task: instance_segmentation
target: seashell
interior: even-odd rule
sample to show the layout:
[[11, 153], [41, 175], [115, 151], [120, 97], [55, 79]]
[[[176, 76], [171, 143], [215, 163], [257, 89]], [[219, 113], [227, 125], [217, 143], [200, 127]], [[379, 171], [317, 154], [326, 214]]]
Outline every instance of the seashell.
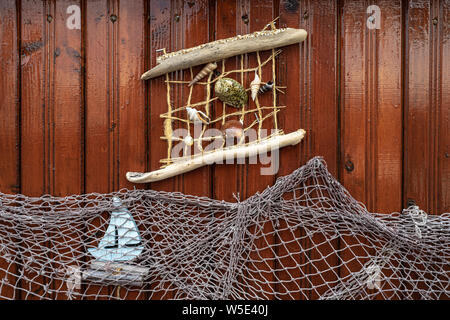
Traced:
[[262, 94], [269, 91], [273, 89], [273, 81], [270, 81], [268, 82], [264, 85], [259, 88], [258, 93], [261, 94]]
[[215, 62], [211, 63], [208, 63], [194, 78], [188, 85], [189, 87], [196, 83], [197, 82], [210, 73], [214, 71], [217, 67], [217, 63]]
[[189, 120], [193, 122], [194, 124], [197, 123], [202, 123], [207, 124], [210, 122], [210, 118], [204, 113], [203, 112], [191, 107], [186, 107], [186, 110], [188, 114]]
[[260, 88], [261, 81], [255, 69], [255, 77], [253, 81], [251, 82], [250, 86], [251, 92], [251, 96], [253, 101], [255, 100], [257, 95]]
[[247, 104], [248, 98], [245, 88], [241, 84], [235, 80], [230, 78], [221, 78], [216, 81], [215, 88], [215, 92], [218, 98], [225, 103], [236, 108], [241, 108]]
[[237, 138], [238, 141], [243, 137], [244, 133], [243, 123], [241, 121], [237, 120], [227, 120], [221, 129], [222, 133], [226, 140], [227, 139], [232, 139]]

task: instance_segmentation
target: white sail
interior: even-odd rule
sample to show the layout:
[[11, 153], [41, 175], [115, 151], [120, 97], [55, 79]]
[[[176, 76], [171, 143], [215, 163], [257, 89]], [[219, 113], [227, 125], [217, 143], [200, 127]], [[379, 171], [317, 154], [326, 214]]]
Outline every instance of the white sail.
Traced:
[[144, 248], [142, 244], [142, 240], [140, 236], [139, 231], [135, 222], [128, 209], [124, 208], [119, 198], [115, 197], [113, 201], [116, 208], [119, 208], [111, 212], [111, 216], [108, 227], [103, 238], [100, 241], [97, 248], [89, 248], [88, 250], [98, 261], [128, 261], [133, 259], [140, 255]]

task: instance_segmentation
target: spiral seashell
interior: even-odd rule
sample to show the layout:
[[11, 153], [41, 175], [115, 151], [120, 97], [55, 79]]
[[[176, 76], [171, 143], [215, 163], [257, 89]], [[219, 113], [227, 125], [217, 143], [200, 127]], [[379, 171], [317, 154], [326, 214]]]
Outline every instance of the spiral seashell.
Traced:
[[211, 63], [208, 63], [194, 78], [188, 85], [189, 87], [196, 83], [197, 82], [210, 73], [214, 71], [217, 67], [217, 63], [215, 62]]
[[235, 80], [230, 78], [220, 78], [215, 85], [215, 92], [218, 98], [225, 103], [233, 107], [237, 108], [241, 108], [247, 104], [248, 98], [245, 88], [241, 84]]
[[261, 94], [262, 94], [269, 91], [273, 89], [273, 81], [270, 81], [268, 82], [264, 85], [259, 88], [258, 93]]
[[257, 95], [260, 88], [261, 81], [256, 71], [255, 72], [255, 77], [253, 81], [251, 82], [250, 86], [251, 92], [251, 96], [253, 101], [255, 100]]

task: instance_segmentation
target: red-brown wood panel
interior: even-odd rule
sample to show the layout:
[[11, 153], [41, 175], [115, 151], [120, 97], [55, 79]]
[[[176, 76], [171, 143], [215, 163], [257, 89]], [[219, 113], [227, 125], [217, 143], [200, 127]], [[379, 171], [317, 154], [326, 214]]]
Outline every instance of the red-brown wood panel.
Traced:
[[[235, 163], [228, 165], [225, 160], [223, 164], [215, 164], [212, 166], [213, 170], [213, 198], [232, 202], [236, 201], [234, 195], [242, 195], [243, 185], [242, 181], [245, 165]], [[218, 0], [215, 5], [215, 40], [222, 39], [244, 33], [248, 32], [247, 26], [243, 21], [242, 16], [239, 15], [243, 5], [245, 8], [246, 1], [235, 0], [229, 1]], [[225, 66], [226, 70], [234, 70], [241, 67], [241, 59], [238, 57], [234, 59], [232, 58], [226, 60]], [[222, 117], [222, 103], [216, 102], [211, 105], [215, 113], [214, 118]], [[231, 74], [230, 77], [240, 82], [240, 74]], [[222, 64], [219, 60], [217, 70], [222, 71]], [[217, 123], [217, 129], [220, 129], [222, 123]], [[227, 112], [230, 112], [231, 107], [227, 107]]]
[[[148, 81], [148, 100], [149, 104], [148, 117], [148, 137], [149, 157], [148, 170], [156, 170], [161, 167], [160, 159], [167, 158], [167, 141], [160, 139], [164, 134], [164, 120], [159, 116], [163, 113], [167, 112], [167, 105], [165, 75]], [[163, 53], [157, 51], [165, 48], [169, 52], [172, 50], [171, 45], [171, 31], [173, 20], [173, 14], [172, 1], [168, 0], [150, 1], [150, 13], [149, 17], [150, 29], [149, 37], [150, 43], [150, 67], [156, 66], [156, 57]], [[175, 178], [162, 181], [150, 184], [151, 189], [158, 190], [173, 191]], [[169, 299], [173, 297], [172, 291], [167, 293], [162, 291], [168, 288], [163, 286], [163, 290], [159, 290], [151, 297], [154, 299]], [[153, 280], [152, 288], [159, 288], [161, 279], [157, 278]], [[161, 241], [161, 237], [155, 237], [156, 242]], [[154, 230], [155, 234], [160, 230]]]
[[[302, 98], [303, 77], [305, 77], [305, 54], [309, 39], [305, 42], [284, 47], [279, 59], [279, 70], [278, 81], [280, 86], [286, 86], [285, 95], [280, 95], [280, 104], [288, 107], [278, 116], [280, 126], [286, 132], [291, 132], [302, 128], [307, 130], [302, 116], [306, 107]], [[276, 243], [290, 243], [286, 246], [279, 246], [277, 253], [279, 257], [288, 257], [279, 259], [276, 265], [277, 273], [276, 277], [277, 281], [276, 285], [277, 299], [305, 299], [308, 294], [299, 289], [303, 287], [308, 289], [310, 285], [303, 279], [299, 281], [294, 279], [302, 278], [307, 272], [305, 265], [305, 255], [301, 253], [306, 244], [291, 241], [295, 238], [305, 236], [301, 229], [297, 229], [292, 232], [289, 230], [277, 232], [278, 238]], [[278, 176], [283, 176], [292, 172], [294, 168], [298, 168], [302, 164], [305, 146], [309, 137], [307, 132], [306, 138], [299, 145], [286, 147], [279, 151], [280, 165]], [[304, 28], [304, 22], [301, 17], [305, 4], [297, 1], [281, 1], [279, 12], [279, 27]], [[290, 227], [285, 220], [280, 219], [278, 230], [282, 230]]]
[[[401, 95], [402, 59], [401, 55], [402, 45], [401, 39], [402, 28], [401, 2], [381, 1], [374, 3], [375, 7], [372, 12], [367, 12], [368, 4], [363, 1], [345, 1], [342, 8], [341, 99], [341, 127], [342, 181], [344, 185], [356, 199], [363, 202], [370, 211], [392, 212], [401, 210], [402, 184], [402, 116]], [[362, 248], [357, 247], [344, 251], [342, 255], [345, 261], [350, 261], [356, 256], [366, 256], [375, 252], [368, 253]], [[341, 270], [341, 276], [356, 271], [363, 266], [359, 263], [347, 263]], [[356, 239], [344, 237], [341, 246], [353, 244]], [[374, 18], [374, 28], [370, 28], [368, 22], [370, 15]]]
[[[116, 130], [117, 130], [118, 147], [117, 170], [119, 188], [143, 188], [143, 185], [134, 186], [126, 180], [125, 173], [129, 171], [145, 172], [147, 168], [147, 119], [145, 83], [140, 80], [140, 75], [145, 66], [145, 53], [147, 14], [144, 0], [136, 1], [120, 1], [115, 7], [115, 11], [118, 18], [117, 37], [113, 40], [117, 41], [117, 48], [115, 65], [117, 72], [117, 82], [113, 84], [116, 88], [115, 94], [116, 100], [114, 101], [118, 113]], [[134, 287], [132, 291], [116, 295], [122, 299], [134, 299], [143, 295]]]
[[[445, 71], [446, 62], [444, 58], [448, 55], [448, 34], [444, 34], [448, 27], [448, 2], [442, 1], [408, 1], [407, 6], [406, 52], [407, 60], [405, 74], [405, 130], [404, 137], [405, 143], [404, 156], [405, 160], [404, 169], [404, 199], [407, 206], [416, 204], [430, 214], [437, 214], [448, 208], [448, 184], [449, 178], [447, 150], [449, 143], [448, 129], [449, 118], [448, 103], [444, 104], [450, 88], [448, 84], [448, 71]], [[415, 263], [414, 268], [421, 270], [433, 268], [433, 266]], [[425, 288], [425, 283], [418, 283], [418, 288]], [[419, 293], [414, 293], [411, 298], [420, 298]]]
[[44, 4], [40, 1], [32, 0], [25, 0], [21, 2], [21, 64], [21, 136], [21, 171], [22, 175], [21, 188], [21, 193], [33, 196], [39, 196], [49, 191], [45, 181], [46, 164], [45, 145], [48, 144], [45, 138], [46, 125], [45, 84], [45, 74], [44, 63], [46, 55], [46, 49]]
[[[209, 0], [202, 0], [200, 1], [184, 1], [181, 11], [180, 19], [176, 26], [180, 30], [182, 42], [181, 48], [187, 48], [196, 46], [210, 41], [209, 26], [210, 19], [209, 14]], [[211, 197], [210, 178], [210, 167], [207, 166], [191, 172], [187, 173], [183, 175], [183, 192], [187, 194]], [[204, 100], [206, 95], [206, 90], [203, 86], [199, 87], [194, 85], [191, 98], [192, 103], [198, 102]], [[183, 84], [180, 102], [176, 107], [186, 104], [189, 96], [189, 90]], [[182, 77], [186, 81], [190, 81], [191, 77], [189, 69], [183, 71]], [[200, 70], [203, 66], [192, 69], [194, 77]], [[204, 110], [203, 105], [200, 109]]]
[[51, 159], [50, 175], [51, 179], [50, 190], [54, 195], [61, 196], [82, 192], [84, 179], [82, 147], [82, 117], [83, 111], [82, 92], [81, 29], [69, 29], [66, 24], [70, 16], [67, 12], [68, 7], [72, 5], [82, 6], [79, 1], [65, 0], [55, 1], [55, 10], [53, 18], [54, 34], [49, 37], [48, 41], [54, 41], [55, 50], [54, 69], [54, 89], [52, 97], [51, 124], [51, 138], [52, 146], [50, 151]]
[[[164, 134], [164, 120], [159, 116], [163, 113], [167, 112], [166, 85], [164, 76], [162, 76], [148, 81], [149, 93], [148, 130], [149, 152], [149, 162], [148, 166], [149, 170], [157, 170], [161, 165], [160, 160], [167, 157], [167, 141], [160, 139]], [[172, 51], [171, 46], [171, 31], [173, 18], [172, 1], [168, 0], [150, 1], [150, 32], [149, 36], [150, 40], [150, 63], [149, 68], [156, 66], [156, 57], [162, 54], [161, 50], [165, 49], [169, 52]], [[174, 179], [168, 179], [160, 182], [152, 183], [150, 189], [172, 191], [173, 189]]]
[[342, 154], [342, 180], [345, 186], [356, 199], [364, 202], [369, 210], [388, 212], [401, 210], [401, 182], [402, 166], [401, 159], [402, 147], [401, 68], [401, 2], [380, 1], [375, 4], [381, 9], [380, 29], [368, 29], [367, 20], [370, 14], [365, 14], [368, 6], [365, 2], [348, 1], [343, 3], [342, 22], [342, 79], [341, 93], [342, 113], [341, 132]]
[[[271, 185], [276, 177], [288, 174], [315, 155], [323, 156], [332, 172], [357, 200], [362, 201], [370, 211], [389, 213], [414, 203], [433, 215], [450, 211], [450, 113], [449, 28], [450, 0], [366, 1], [291, 1], [285, 0], [267, 1], [95, 0], [91, 1], [71, 0], [7, 0], [0, 2], [0, 53], [2, 73], [0, 80], [0, 192], [38, 196], [46, 192], [58, 196], [88, 192], [109, 192], [124, 187], [176, 191], [234, 202], [237, 193], [242, 200]], [[286, 95], [278, 94], [280, 105], [288, 106], [278, 114], [278, 125], [287, 133], [302, 128], [308, 133], [299, 145], [282, 149], [279, 154], [280, 168], [276, 176], [261, 176], [260, 164], [216, 164], [163, 181], [145, 185], [131, 185], [125, 178], [126, 171], [150, 171], [161, 167], [160, 159], [167, 157], [167, 141], [161, 139], [164, 133], [161, 114], [167, 112], [166, 85], [164, 76], [144, 82], [139, 79], [142, 72], [156, 65], [157, 50], [164, 48], [169, 52], [224, 38], [259, 30], [279, 14], [278, 27], [299, 27], [307, 30], [309, 36], [304, 43], [283, 48], [278, 60], [277, 83], [285, 88]], [[322, 259], [323, 255], [337, 249], [338, 243], [327, 243], [325, 236], [314, 236], [313, 243], [321, 242], [320, 253], [313, 249], [309, 238], [278, 250], [283, 259], [266, 263], [252, 262], [250, 276], [270, 281], [266, 285], [246, 283], [248, 295], [272, 298], [271, 291], [278, 290], [277, 298], [317, 298], [326, 288], [320, 275], [294, 282], [301, 275], [325, 270], [364, 252], [358, 248]], [[66, 286], [65, 281], [51, 281], [25, 272], [15, 296], [30, 299], [36, 294], [61, 299], [68, 298], [56, 292], [44, 292], [46, 283], [55, 291]], [[255, 260], [274, 257], [266, 246], [306, 235], [305, 230], [297, 229], [259, 238], [254, 245], [260, 250], [251, 257]], [[112, 293], [121, 298], [146, 298], [137, 291], [132, 291], [86, 286], [86, 291], [93, 295]], [[185, 85], [172, 85], [170, 97], [173, 109], [185, 105], [189, 92]], [[68, 29], [68, 6], [77, 5], [81, 10], [81, 28]], [[367, 28], [369, 5], [380, 7], [379, 29]], [[42, 257], [68, 239], [57, 238], [53, 243], [42, 243]], [[191, 79], [190, 69], [171, 73], [172, 80]], [[229, 58], [226, 64], [227, 69], [241, 68], [241, 58]], [[264, 225], [264, 233], [287, 228], [287, 221], [281, 221], [279, 226]], [[245, 55], [243, 66], [252, 66], [256, 61], [256, 53]], [[348, 263], [349, 270], [342, 268], [341, 277], [360, 269], [361, 265]], [[11, 297], [15, 294], [12, 286], [3, 286], [0, 296]], [[201, 86], [195, 86], [192, 101], [205, 97]], [[222, 115], [221, 103], [210, 104], [214, 117]], [[263, 67], [263, 82], [271, 77], [271, 66]], [[267, 94], [258, 98], [261, 104], [268, 104], [273, 96]], [[79, 229], [67, 230], [67, 237], [78, 237]], [[336, 273], [321, 274], [325, 280], [336, 280]], [[15, 266], [10, 266], [8, 280], [16, 285], [13, 275]], [[270, 266], [280, 271], [273, 274], [260, 272]], [[247, 87], [254, 75], [244, 75], [243, 82]], [[55, 261], [54, 268], [66, 267], [62, 261]], [[172, 292], [153, 298], [173, 298]], [[341, 248], [352, 240], [345, 238], [340, 241]], [[303, 250], [302, 254], [287, 256], [288, 252]], [[8, 262], [0, 260], [3, 269]], [[192, 69], [195, 75], [201, 66]], [[240, 75], [231, 75], [240, 81]]]
[[[307, 45], [310, 46], [308, 60], [308, 77], [305, 82], [305, 90], [307, 97], [305, 101], [307, 116], [304, 123], [311, 123], [305, 142], [309, 142], [305, 161], [317, 155], [323, 156], [331, 173], [337, 177], [338, 171], [338, 158], [339, 154], [337, 134], [339, 117], [338, 112], [338, 87], [337, 83], [338, 75], [338, 24], [337, 17], [339, 4], [335, 1], [326, 0], [322, 1], [309, 1], [307, 6], [303, 11], [304, 27], [308, 33]], [[327, 290], [328, 286], [322, 282], [327, 281], [335, 281], [337, 277], [335, 270], [328, 267], [337, 265], [339, 259], [336, 252], [338, 241], [328, 241], [327, 237], [319, 234], [312, 239], [318, 250], [312, 249], [310, 244], [310, 255], [311, 261], [308, 271], [312, 274], [311, 278], [312, 288], [309, 298], [316, 299]]]
[[[117, 122], [115, 118], [117, 114], [113, 98], [117, 89], [113, 84], [113, 79], [116, 79], [114, 59], [114, 54], [117, 49], [115, 45], [116, 25], [110, 18], [115, 14], [111, 1], [105, 0], [87, 1], [85, 9], [84, 42], [85, 66], [85, 193], [98, 192], [107, 193], [118, 189], [117, 173], [113, 173], [117, 167], [117, 137], [116, 130]], [[102, 299], [112, 292], [115, 287], [101, 287], [94, 284], [85, 284], [84, 293], [89, 295], [88, 299]], [[108, 221], [107, 213], [105, 213], [104, 221]], [[96, 227], [100, 229], [99, 223], [94, 222]]]
[[114, 34], [113, 29], [115, 24], [110, 19], [111, 14], [110, 1], [106, 0], [86, 1], [85, 44], [85, 125], [85, 157], [86, 161], [85, 174], [85, 188], [87, 193], [94, 192], [109, 192], [117, 189], [117, 180], [115, 184], [113, 170], [115, 166], [114, 155], [114, 133], [117, 125], [114, 119], [113, 100], [115, 89], [112, 83], [114, 68], [113, 60], [114, 56], [113, 40]]
[[406, 54], [408, 58], [405, 97], [406, 101], [405, 120], [405, 182], [405, 203], [415, 203], [431, 214], [437, 214], [448, 211], [449, 158], [448, 154], [449, 138], [448, 132], [449, 122], [448, 99], [449, 86], [448, 81], [448, 67], [446, 58], [449, 54], [448, 37], [448, 1], [408, 1], [408, 21]]
[[[21, 132], [21, 193], [33, 196], [39, 196], [49, 192], [48, 175], [48, 149], [49, 143], [47, 138], [49, 132], [46, 94], [49, 93], [45, 86], [48, 82], [48, 70], [45, 66], [48, 49], [47, 37], [48, 33], [45, 4], [41, 1], [23, 0], [20, 7], [21, 13]], [[26, 278], [22, 279], [20, 284], [23, 291], [21, 298], [37, 299], [30, 291], [40, 293], [47, 281], [41, 276], [25, 271]], [[45, 248], [39, 255], [46, 256], [45, 250], [50, 246], [45, 243], [38, 243]], [[42, 235], [35, 232], [36, 239]], [[30, 282], [26, 279], [34, 279]]]
[[[337, 131], [339, 118], [337, 104], [338, 91], [337, 82], [338, 71], [337, 60], [338, 56], [337, 41], [337, 14], [338, 10], [337, 3], [333, 1], [306, 1], [300, 4], [290, 1], [281, 3], [280, 12], [280, 21], [283, 26], [304, 28], [308, 32], [308, 36], [304, 43], [300, 44], [300, 50], [292, 54], [293, 49], [285, 49], [289, 53], [280, 57], [281, 76], [285, 78], [284, 82], [287, 87], [286, 103], [288, 108], [280, 117], [284, 128], [288, 127], [288, 132], [302, 127], [307, 131], [307, 135], [300, 145], [296, 147], [299, 151], [289, 154], [287, 150], [281, 150], [280, 155], [281, 169], [284, 174], [288, 174], [314, 156], [319, 155], [323, 156], [328, 163], [329, 170], [333, 173], [337, 174], [338, 142]], [[299, 291], [299, 287], [303, 288], [302, 292], [296, 292], [294, 298], [315, 298], [329, 288], [324, 285], [323, 280], [329, 281], [336, 280], [335, 271], [329, 270], [328, 265], [336, 265], [338, 256], [329, 254], [339, 246], [336, 242], [328, 242], [324, 236], [316, 235], [312, 239], [304, 238], [298, 248], [294, 246], [289, 250], [304, 252], [281, 262], [282, 266], [286, 264], [290, 267], [296, 264], [302, 266], [300, 274], [295, 268], [288, 275], [286, 271], [281, 271], [280, 275], [286, 279], [325, 270], [329, 271], [320, 276], [304, 279], [291, 287], [281, 286], [280, 293], [288, 289]], [[291, 239], [293, 234], [287, 230], [281, 234], [281, 242]], [[295, 237], [305, 237], [304, 230], [296, 230]], [[314, 245], [320, 244], [320, 253], [312, 249]], [[287, 254], [283, 247], [279, 255]], [[295, 61], [300, 61], [298, 66], [292, 65]], [[295, 121], [297, 128], [292, 124], [292, 117]], [[307, 263], [307, 259], [313, 259], [314, 262]], [[286, 226], [282, 224], [280, 228]]]
[[[274, 285], [274, 275], [272, 271], [275, 265], [274, 255], [274, 251], [268, 246], [275, 241], [274, 231], [272, 223], [268, 222], [255, 228], [251, 227], [250, 232], [259, 234], [258, 238], [255, 239], [254, 250], [250, 255], [252, 262], [247, 265], [249, 269], [250, 279], [256, 279], [247, 284], [249, 296], [267, 299], [273, 299], [275, 290]], [[277, 152], [263, 154], [252, 161], [246, 160], [246, 168], [244, 172], [243, 191], [243, 198], [245, 199], [263, 190], [274, 183], [274, 174], [264, 174], [264, 168], [269, 172], [272, 165], [275, 173], [278, 159], [273, 158], [278, 156]], [[248, 32], [253, 32], [262, 30], [266, 25], [277, 17], [278, 9], [273, 1], [260, 0], [246, 2], [245, 11], [241, 11], [241, 18], [244, 17], [244, 23], [247, 21], [249, 28]], [[272, 72], [272, 63], [269, 63], [262, 68], [261, 75], [261, 82], [267, 82], [274, 79]], [[260, 107], [273, 105], [273, 93], [266, 93], [257, 97]], [[267, 131], [262, 136], [269, 136], [274, 125], [272, 118], [267, 118], [262, 125], [262, 129]], [[252, 68], [258, 65], [257, 55], [253, 53], [248, 55], [248, 67]], [[264, 61], [273, 53], [271, 51], [259, 52], [261, 62]], [[254, 78], [254, 73], [248, 73], [245, 86], [249, 87], [251, 82]], [[246, 126], [250, 125], [254, 119], [253, 114], [249, 114], [249, 119], [246, 119]], [[261, 158], [265, 156], [272, 161], [267, 164], [261, 164]], [[249, 108], [255, 108], [255, 104], [249, 96]], [[262, 110], [261, 114], [266, 117], [267, 113]], [[258, 126], [252, 127], [257, 130]]]
[[439, 11], [439, 43], [442, 47], [440, 53], [440, 70], [441, 74], [439, 77], [440, 81], [439, 94], [437, 98], [440, 105], [439, 116], [439, 124], [440, 132], [438, 133], [439, 141], [439, 172], [438, 176], [440, 180], [438, 186], [438, 205], [436, 215], [445, 212], [450, 212], [450, 125], [450, 113], [449, 109], [450, 103], [450, 0], [440, 1], [441, 5]]
[[[83, 148], [84, 138], [83, 119], [84, 107], [82, 95], [84, 88], [82, 73], [82, 40], [81, 25], [77, 25], [76, 21], [81, 19], [81, 1], [62, 0], [52, 3], [53, 9], [51, 24], [53, 25], [53, 29], [48, 38], [48, 42], [53, 42], [54, 52], [49, 51], [49, 55], [53, 55], [54, 59], [49, 62], [54, 64], [53, 75], [53, 82], [48, 85], [53, 87], [50, 98], [50, 173], [50, 192], [57, 196], [64, 196], [72, 194], [79, 194], [84, 192], [84, 153]], [[65, 226], [64, 235], [52, 234], [53, 240], [48, 244], [60, 259], [55, 260], [53, 267], [65, 270], [70, 265], [76, 263], [73, 250], [81, 250], [81, 247], [69, 247], [70, 238], [75, 238], [80, 231], [74, 226]], [[52, 281], [53, 294], [50, 296], [55, 299], [68, 299], [67, 295], [60, 293], [60, 290], [67, 290], [66, 281], [56, 279]], [[77, 15], [77, 9], [70, 11], [70, 6], [76, 6], [80, 12], [79, 17], [74, 16], [72, 21], [71, 15]]]
[[[20, 80], [18, 71], [20, 61], [18, 47], [18, 15], [15, 1], [8, 0], [0, 2], [0, 58], [1, 62], [0, 89], [0, 174], [0, 191], [4, 193], [13, 193], [20, 192], [20, 138], [19, 133], [20, 101], [19, 90]], [[0, 289], [0, 298], [10, 298], [17, 297], [14, 287], [16, 284], [16, 280], [14, 276], [17, 270], [16, 265], [0, 256], [0, 278], [2, 282]], [[10, 232], [14, 230], [9, 229]]]

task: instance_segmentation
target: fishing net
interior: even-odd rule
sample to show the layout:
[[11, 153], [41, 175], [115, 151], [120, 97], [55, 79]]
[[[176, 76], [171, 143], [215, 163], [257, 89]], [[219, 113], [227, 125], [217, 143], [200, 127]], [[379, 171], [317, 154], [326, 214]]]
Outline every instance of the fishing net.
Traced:
[[322, 158], [314, 158], [290, 175], [278, 179], [275, 185], [245, 200], [232, 203], [187, 195], [146, 190], [124, 190], [108, 194], [92, 194], [63, 197], [45, 196], [34, 198], [18, 195], [0, 194], [0, 298], [13, 299], [379, 299], [449, 299], [450, 217], [448, 213], [438, 216], [428, 215], [417, 207], [411, 207], [400, 213], [385, 214], [369, 213], [361, 203], [357, 202], [327, 170]]

